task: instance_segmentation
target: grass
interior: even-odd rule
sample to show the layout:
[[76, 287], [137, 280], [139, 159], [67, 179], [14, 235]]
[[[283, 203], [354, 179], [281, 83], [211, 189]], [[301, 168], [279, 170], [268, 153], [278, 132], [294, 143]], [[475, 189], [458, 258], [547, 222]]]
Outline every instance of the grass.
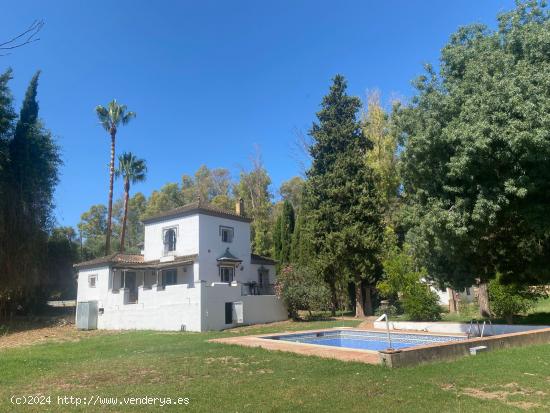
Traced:
[[[88, 336], [84, 331], [81, 342], [49, 343], [0, 351], [0, 411], [86, 411], [149, 412], [153, 411], [234, 412], [318, 412], [322, 411], [465, 412], [547, 411], [550, 407], [550, 346], [546, 345], [497, 351], [455, 361], [392, 370], [377, 366], [317, 358], [206, 342], [210, 338], [337, 326], [354, 326], [356, 321], [335, 321], [288, 323], [258, 327], [249, 327], [227, 332], [194, 333], [125, 332], [117, 334]], [[189, 397], [189, 406], [166, 406], [162, 408], [149, 406], [57, 407], [57, 396], [90, 397], [94, 395], [117, 397]], [[13, 395], [44, 394], [52, 397], [52, 406], [10, 406], [9, 398]]]

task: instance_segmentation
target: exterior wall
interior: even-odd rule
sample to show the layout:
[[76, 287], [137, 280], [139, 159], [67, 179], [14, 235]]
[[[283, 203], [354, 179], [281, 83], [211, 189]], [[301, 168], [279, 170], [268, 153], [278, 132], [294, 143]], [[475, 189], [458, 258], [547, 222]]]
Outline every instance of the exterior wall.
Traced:
[[[79, 272], [77, 283], [78, 287], [77, 292], [77, 302], [90, 301], [98, 301], [98, 305], [106, 301], [110, 274], [108, 265], [96, 268], [81, 270]], [[95, 288], [89, 287], [88, 281], [90, 275], [97, 275], [96, 286]]]
[[124, 291], [122, 290], [117, 294], [112, 294], [113, 298], [104, 309], [104, 314], [98, 315], [98, 328], [118, 330], [139, 329], [178, 331], [184, 329], [188, 331], [201, 331], [201, 285], [192, 283], [167, 286], [160, 290], [156, 288], [146, 289], [139, 287], [139, 301], [135, 304], [124, 304]]
[[207, 310], [203, 314], [203, 325], [204, 331], [209, 330], [221, 330], [237, 326], [236, 320], [231, 324], [225, 324], [225, 303], [230, 302], [243, 302], [243, 324], [250, 324], [265, 323], [285, 320], [288, 318], [286, 309], [280, 300], [275, 295], [255, 295], [241, 296], [241, 287], [238, 285], [230, 285], [221, 283], [219, 284], [203, 284], [203, 299], [207, 306]]
[[[199, 251], [200, 279], [210, 282], [216, 282], [220, 281], [217, 258], [223, 255], [228, 247], [231, 253], [242, 261], [241, 266], [235, 270], [235, 281], [240, 282], [250, 279], [250, 273], [251, 269], [250, 262], [251, 251], [250, 238], [250, 223], [202, 214], [199, 214]], [[228, 243], [222, 242], [219, 230], [220, 225], [234, 228], [234, 234], [232, 242]]]
[[187, 216], [169, 219], [159, 222], [150, 223], [145, 225], [144, 234], [144, 257], [145, 261], [156, 260], [164, 256], [164, 250], [163, 229], [177, 227], [176, 252], [169, 254], [177, 256], [199, 254], [199, 214]]

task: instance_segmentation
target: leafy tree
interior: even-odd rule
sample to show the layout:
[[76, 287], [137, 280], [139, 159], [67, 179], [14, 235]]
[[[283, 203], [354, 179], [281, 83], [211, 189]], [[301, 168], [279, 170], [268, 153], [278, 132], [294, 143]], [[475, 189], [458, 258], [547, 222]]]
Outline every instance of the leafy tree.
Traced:
[[302, 196], [304, 184], [304, 180], [300, 177], [296, 176], [282, 183], [280, 187], [279, 192], [283, 201], [289, 201], [296, 212], [300, 209], [302, 202]]
[[272, 206], [271, 201], [272, 196], [269, 187], [271, 180], [259, 156], [252, 160], [253, 166], [249, 172], [243, 170], [240, 175], [240, 180], [234, 187], [233, 191], [237, 199], [243, 199], [245, 206], [246, 214], [251, 217], [253, 221], [251, 225], [252, 250], [256, 253], [262, 255], [268, 255], [271, 249], [271, 210]]
[[294, 210], [290, 201], [286, 200], [285, 199], [281, 212], [278, 216], [273, 232], [274, 232], [273, 242], [274, 254], [274, 258], [278, 260], [280, 266], [290, 263], [291, 257], [292, 239], [295, 223], [295, 217]]
[[59, 227], [53, 229], [48, 239], [47, 248], [47, 270], [44, 275], [46, 276], [42, 283], [45, 290], [45, 295], [50, 299], [73, 299], [76, 295], [76, 282], [73, 264], [79, 260], [79, 248], [75, 231], [72, 227]]
[[314, 123], [310, 133], [313, 143], [310, 149], [312, 164], [307, 173], [307, 181], [304, 196], [304, 206], [310, 227], [311, 238], [316, 256], [317, 269], [331, 288], [333, 313], [336, 309], [337, 285], [350, 279], [355, 283], [356, 297], [356, 316], [373, 313], [371, 291], [380, 274], [379, 251], [383, 233], [382, 214], [373, 171], [365, 161], [371, 143], [362, 136], [360, 125], [357, 119], [357, 113], [360, 107], [360, 99], [346, 95], [346, 82], [342, 76], [338, 75], [334, 78], [329, 94], [323, 98], [321, 110], [317, 113], [318, 123]]
[[290, 317], [294, 319], [299, 319], [298, 310], [305, 310], [310, 312], [316, 310], [323, 310], [328, 306], [330, 298], [330, 293], [326, 285], [318, 277], [316, 272], [310, 268], [291, 265], [283, 267], [277, 278], [277, 282], [275, 288], [277, 296], [282, 299], [286, 306]]
[[376, 285], [382, 295], [389, 298], [398, 294], [403, 305], [404, 310], [410, 319], [421, 321], [431, 321], [440, 319], [441, 308], [438, 303], [439, 302], [437, 294], [430, 290], [426, 280], [428, 276], [426, 269], [418, 266], [414, 259], [409, 246], [406, 244], [402, 250], [395, 245], [386, 256], [383, 261], [384, 275], [381, 281]]
[[183, 196], [177, 183], [169, 183], [164, 185], [159, 191], [153, 191], [148, 200], [147, 206], [144, 215], [145, 217], [157, 214], [186, 204], [183, 198]]
[[378, 92], [372, 92], [368, 97], [368, 102], [367, 111], [364, 113], [361, 125], [364, 135], [368, 141], [372, 143], [372, 149], [366, 152], [367, 163], [372, 169], [375, 175], [375, 180], [387, 221], [389, 224], [391, 214], [396, 207], [398, 191], [400, 183], [397, 152], [398, 146], [397, 135], [392, 125], [389, 117], [382, 107], [380, 101], [380, 97]]
[[109, 133], [111, 141], [110, 166], [109, 169], [110, 173], [109, 188], [108, 210], [106, 239], [105, 244], [105, 250], [106, 254], [109, 254], [111, 250], [112, 214], [113, 198], [113, 187], [115, 171], [115, 151], [116, 137], [118, 129], [121, 125], [125, 125], [137, 115], [134, 112], [128, 111], [126, 105], [118, 104], [116, 100], [112, 100], [106, 107], [99, 105], [95, 109], [100, 122], [104, 129]]
[[123, 153], [119, 158], [119, 163], [118, 168], [115, 173], [116, 178], [122, 177], [124, 181], [124, 213], [122, 223], [122, 228], [120, 242], [120, 251], [125, 251], [125, 240], [127, 219], [128, 215], [129, 199], [130, 185], [142, 182], [146, 179], [146, 175], [147, 169], [145, 160], [139, 159], [131, 153]]
[[403, 172], [405, 196], [409, 205], [408, 215], [415, 224], [411, 232], [417, 243], [417, 250], [423, 254], [428, 271], [442, 282], [457, 288], [480, 281], [479, 303], [481, 316], [490, 316], [487, 283], [497, 272], [502, 274], [503, 282], [530, 283], [547, 283], [550, 275], [546, 263], [549, 256], [550, 225], [550, 169], [546, 166], [550, 155], [550, 99], [550, 58], [546, 46], [550, 26], [548, 9], [541, 1], [519, 2], [515, 10], [499, 16], [499, 27], [494, 32], [479, 24], [460, 28], [442, 51], [439, 75], [428, 65], [427, 74], [416, 81], [418, 93], [409, 106], [399, 110], [396, 119], [406, 141]]
[[81, 219], [78, 226], [84, 245], [85, 251], [81, 259], [88, 259], [100, 256], [105, 255], [105, 238], [107, 227], [107, 207], [101, 204], [93, 205], [89, 210], [81, 215]]

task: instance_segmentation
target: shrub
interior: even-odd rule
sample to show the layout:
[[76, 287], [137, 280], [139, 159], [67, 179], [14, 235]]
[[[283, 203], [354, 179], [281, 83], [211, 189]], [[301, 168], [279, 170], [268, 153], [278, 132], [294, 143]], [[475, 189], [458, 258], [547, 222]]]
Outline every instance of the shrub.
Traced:
[[313, 270], [307, 267], [301, 267], [293, 265], [289, 265], [282, 268], [277, 280], [275, 288], [277, 296], [282, 299], [286, 306], [290, 317], [294, 319], [298, 319], [298, 310], [305, 310], [310, 311], [319, 310], [323, 310], [329, 307], [330, 299], [330, 292], [323, 280], [320, 279]]
[[405, 314], [412, 320], [419, 321], [428, 321], [439, 320], [441, 311], [437, 294], [430, 290], [427, 284], [423, 281], [427, 276], [427, 271], [415, 263], [414, 259], [406, 244], [403, 250], [396, 248], [390, 251], [387, 256], [383, 261], [384, 271], [384, 278], [379, 282], [377, 286], [382, 295], [386, 297], [390, 297], [396, 294], [400, 296]]
[[505, 319], [507, 323], [512, 324], [514, 315], [525, 313], [534, 307], [535, 303], [541, 298], [546, 297], [546, 294], [543, 289], [539, 289], [535, 287], [524, 286], [513, 284], [505, 285], [500, 283], [499, 276], [495, 279], [490, 281], [489, 286], [489, 299], [491, 311], [495, 317]]
[[439, 304], [439, 299], [437, 294], [429, 289], [428, 285], [421, 282], [419, 282], [409, 287], [407, 292], [403, 294], [403, 305], [405, 313], [408, 317], [410, 319], [414, 321], [436, 321], [441, 319], [441, 308]]

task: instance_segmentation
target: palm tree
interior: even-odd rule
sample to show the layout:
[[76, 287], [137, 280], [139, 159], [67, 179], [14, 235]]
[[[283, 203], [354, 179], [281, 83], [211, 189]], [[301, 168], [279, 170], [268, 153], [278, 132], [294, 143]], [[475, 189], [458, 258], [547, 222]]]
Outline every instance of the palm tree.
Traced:
[[124, 180], [124, 213], [122, 227], [120, 247], [120, 252], [124, 251], [126, 227], [127, 223], [130, 186], [131, 184], [135, 184], [139, 182], [143, 182], [146, 178], [147, 169], [145, 160], [136, 158], [132, 153], [123, 153], [119, 158], [119, 164], [115, 174], [117, 178], [122, 177]]
[[110, 175], [108, 211], [108, 216], [106, 240], [105, 251], [106, 255], [110, 254], [110, 250], [112, 226], [112, 213], [113, 191], [113, 186], [115, 167], [115, 145], [117, 129], [121, 124], [126, 125], [130, 120], [136, 116], [135, 112], [127, 111], [126, 105], [119, 105], [115, 99], [108, 104], [106, 108], [100, 105], [95, 108], [96, 112], [101, 124], [109, 134], [111, 139]]

